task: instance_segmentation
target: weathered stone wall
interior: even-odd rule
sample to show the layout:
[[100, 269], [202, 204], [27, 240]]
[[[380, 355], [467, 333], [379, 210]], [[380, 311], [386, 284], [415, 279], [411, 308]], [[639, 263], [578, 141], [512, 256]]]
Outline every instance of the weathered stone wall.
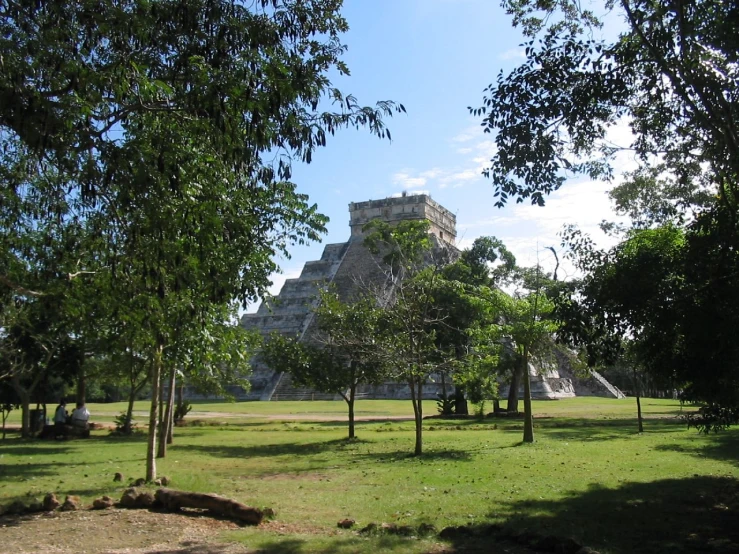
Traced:
[[372, 220], [379, 219], [390, 223], [394, 223], [405, 220], [428, 220], [431, 225], [431, 233], [447, 243], [454, 244], [456, 237], [456, 216], [448, 210], [433, 200], [429, 195], [419, 194], [353, 203], [349, 204], [351, 235], [351, 239], [361, 239], [363, 235], [362, 227]]

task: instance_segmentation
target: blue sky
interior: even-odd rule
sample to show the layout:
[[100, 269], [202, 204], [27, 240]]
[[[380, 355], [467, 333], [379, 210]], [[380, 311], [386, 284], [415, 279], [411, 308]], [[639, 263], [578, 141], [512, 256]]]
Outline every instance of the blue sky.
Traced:
[[[605, 192], [610, 185], [581, 180], [569, 182], [541, 208], [517, 203], [502, 209], [495, 209], [492, 186], [480, 173], [494, 153], [493, 136], [483, 133], [479, 120], [470, 116], [466, 106], [481, 106], [483, 89], [495, 79], [499, 71], [508, 72], [523, 61], [522, 37], [495, 0], [345, 0], [344, 14], [351, 29], [343, 38], [349, 49], [344, 58], [352, 75], [334, 82], [345, 93], [353, 93], [362, 104], [371, 104], [380, 99], [402, 102], [408, 111], [387, 121], [394, 140], [381, 141], [363, 130], [342, 130], [316, 153], [311, 164], [294, 166], [293, 180], [331, 220], [323, 243], [292, 248], [290, 260], [281, 260], [282, 274], [273, 276], [272, 293], [278, 292], [285, 278], [297, 277], [304, 263], [319, 258], [324, 244], [348, 240], [348, 202], [382, 198], [406, 191], [425, 191], [457, 216], [459, 246], [466, 247], [478, 236], [493, 235], [503, 239], [521, 263], [553, 265], [552, 255], [543, 247], [559, 245], [557, 233], [565, 223], [575, 223], [592, 232], [602, 219], [615, 219]], [[614, 131], [614, 141], [628, 140], [628, 128], [624, 125]], [[605, 31], [612, 34], [614, 25]]]

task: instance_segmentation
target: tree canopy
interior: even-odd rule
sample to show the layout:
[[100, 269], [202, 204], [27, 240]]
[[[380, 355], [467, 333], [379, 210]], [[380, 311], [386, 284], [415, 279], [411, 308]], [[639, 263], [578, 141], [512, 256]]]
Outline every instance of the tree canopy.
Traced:
[[[470, 110], [481, 118], [485, 131], [495, 133], [497, 152], [485, 174], [492, 180], [499, 207], [510, 200], [545, 205], [546, 196], [560, 188], [571, 177], [582, 174], [594, 179], [611, 179], [617, 172], [618, 153], [632, 152], [637, 163], [609, 193], [618, 212], [631, 217], [631, 229], [610, 225], [611, 232], [622, 233], [620, 245], [603, 252], [577, 229], [566, 229], [562, 236], [582, 272], [583, 280], [563, 286], [557, 313], [566, 323], [558, 335], [562, 339], [579, 337], [593, 359], [612, 359], [628, 342], [631, 358], [654, 375], [664, 376], [683, 390], [683, 397], [734, 410], [738, 400], [733, 397], [739, 357], [726, 330], [732, 327], [739, 311], [735, 292], [739, 246], [737, 223], [739, 182], [739, 122], [737, 5], [709, 0], [653, 2], [649, 0], [616, 0], [590, 12], [578, 1], [503, 0], [503, 5], [526, 35], [525, 62], [508, 74], [502, 74], [486, 89], [482, 106]], [[623, 30], [613, 39], [605, 39], [599, 28], [618, 16], [624, 23]], [[628, 144], [615, 144], [609, 132], [619, 125], [627, 125], [632, 134]]]
[[[584, 173], [595, 179], [612, 175], [611, 163], [615, 154], [624, 149], [634, 150], [641, 165], [633, 177], [649, 175], [655, 168], [684, 204], [696, 201], [695, 191], [709, 189], [723, 207], [736, 211], [739, 164], [739, 136], [736, 117], [739, 109], [736, 18], [738, 9], [734, 3], [699, 0], [693, 2], [637, 0], [619, 0], [603, 5], [626, 22], [626, 28], [614, 41], [598, 38], [603, 19], [584, 9], [578, 0], [558, 0], [551, 2], [504, 0], [503, 5], [530, 40], [525, 44], [526, 62], [509, 74], [502, 74], [488, 87], [481, 107], [470, 110], [483, 118], [484, 130], [494, 133], [498, 151], [486, 173], [492, 179], [499, 206], [511, 199], [544, 205], [546, 195], [558, 189], [570, 174]], [[628, 124], [634, 135], [631, 145], [608, 142], [607, 131], [623, 121]]]
[[[260, 0], [248, 4], [234, 0], [175, 0], [163, 2], [38, 2], [19, 0], [0, 6], [0, 44], [4, 53], [0, 63], [0, 173], [3, 201], [0, 210], [0, 283], [7, 299], [22, 296], [28, 302], [55, 292], [58, 282], [83, 281], [91, 301], [103, 290], [110, 309], [100, 311], [115, 321], [138, 326], [136, 350], [149, 357], [154, 398], [168, 350], [182, 352], [189, 344], [214, 345], [208, 321], [227, 312], [237, 301], [244, 305], [265, 291], [276, 265], [275, 257], [294, 243], [319, 239], [327, 220], [290, 179], [293, 160], [308, 162], [340, 127], [364, 127], [381, 138], [391, 138], [382, 118], [405, 109], [391, 101], [365, 107], [330, 84], [329, 73], [348, 74], [340, 35], [349, 28], [340, 13], [341, 0]], [[89, 304], [76, 312], [81, 318], [93, 312]], [[156, 405], [153, 401], [150, 434], [156, 426]], [[30, 239], [38, 235], [41, 248], [28, 248]], [[51, 276], [44, 281], [32, 279], [41, 270]], [[148, 479], [156, 473], [150, 459]]]

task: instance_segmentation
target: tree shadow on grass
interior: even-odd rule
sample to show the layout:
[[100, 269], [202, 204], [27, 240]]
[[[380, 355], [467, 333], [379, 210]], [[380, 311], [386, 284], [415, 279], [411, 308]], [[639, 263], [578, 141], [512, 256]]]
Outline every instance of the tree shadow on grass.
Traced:
[[[584, 418], [580, 419], [555, 420], [542, 422], [535, 420], [536, 427], [546, 433], [547, 437], [559, 440], [566, 440], [582, 442], [608, 441], [638, 434], [637, 422], [634, 418], [601, 420]], [[662, 434], [684, 432], [685, 428], [681, 421], [674, 419], [657, 419], [644, 421], [644, 433], [658, 433]]]
[[[719, 433], [705, 438], [705, 441], [694, 445], [676, 444], [665, 444], [657, 445], [654, 449], [658, 451], [668, 451], [684, 453], [696, 456], [702, 458], [710, 458], [715, 460], [729, 462], [736, 466], [739, 466], [739, 431], [731, 430]], [[699, 432], [693, 430], [696, 434]]]
[[234, 458], [256, 457], [291, 456], [308, 456], [318, 454], [327, 450], [337, 449], [357, 442], [344, 439], [326, 441], [305, 443], [292, 442], [272, 444], [263, 444], [247, 446], [202, 445], [186, 445], [180, 446], [176, 444], [172, 445], [172, 449], [180, 449], [192, 452], [198, 452], [203, 454], [217, 457]]
[[[561, 500], [512, 500], [499, 503], [489, 517], [519, 531], [527, 530], [542, 535], [554, 535], [575, 538], [579, 543], [615, 554], [706, 551], [721, 552], [739, 552], [739, 528], [736, 524], [736, 515], [739, 508], [739, 483], [734, 478], [701, 476], [682, 479], [668, 479], [645, 483], [627, 483], [614, 489], [593, 485], [586, 491], [573, 492]], [[456, 546], [464, 546], [466, 537], [453, 540]]]
[[225, 544], [215, 544], [209, 543], [207, 544], [184, 544], [180, 547], [176, 547], [171, 549], [161, 550], [156, 550], [156, 554], [232, 554], [233, 552], [231, 545]]
[[64, 447], [62, 443], [58, 443], [58, 448], [53, 448], [29, 445], [15, 446], [4, 451], [5, 459], [14, 463], [0, 463], [0, 479], [11, 481], [22, 479], [26, 480], [32, 478], [58, 475], [57, 467], [66, 466], [68, 462], [45, 461], [38, 463], [25, 462], [21, 459], [37, 457], [48, 460], [50, 456], [66, 456], [71, 452], [71, 447]]
[[408, 551], [409, 543], [415, 542], [416, 539], [384, 535], [369, 539], [358, 537], [332, 537], [329, 544], [319, 545], [300, 539], [287, 538], [283, 540], [275, 540], [262, 545], [256, 550], [256, 554], [305, 554], [309, 553], [332, 554], [351, 554], [357, 552], [397, 552], [402, 553]]
[[356, 460], [370, 461], [375, 464], [388, 463], [396, 463], [400, 461], [407, 461], [411, 462], [415, 460], [422, 462], [447, 461], [462, 462], [468, 462], [472, 461], [473, 457], [471, 452], [467, 450], [453, 450], [449, 449], [439, 450], [430, 450], [428, 449], [418, 456], [407, 449], [400, 450], [379, 452], [353, 453], [352, 458]]
[[72, 448], [72, 447], [63, 442], [51, 442], [45, 446], [38, 446], [39, 443], [27, 443], [24, 445], [2, 445], [8, 447], [3, 449], [3, 454], [9, 457], [17, 457], [26, 456], [30, 457], [35, 456], [46, 456], [54, 454], [67, 454]]
[[97, 443], [112, 444], [122, 444], [141, 443], [145, 443], [147, 439], [147, 434], [143, 432], [139, 432], [129, 435], [94, 435], [85, 440], [93, 441]]
[[20, 480], [26, 480], [41, 477], [55, 476], [59, 474], [57, 467], [62, 467], [68, 465], [66, 462], [46, 462], [42, 463], [29, 463], [7, 464], [0, 464], [0, 475], [3, 480], [11, 481]]

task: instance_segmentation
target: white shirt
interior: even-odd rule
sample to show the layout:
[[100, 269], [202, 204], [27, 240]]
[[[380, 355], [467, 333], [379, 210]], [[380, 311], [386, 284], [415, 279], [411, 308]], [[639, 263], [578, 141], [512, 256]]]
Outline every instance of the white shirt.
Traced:
[[85, 406], [81, 406], [83, 407], [78, 408], [73, 411], [72, 418], [73, 421], [78, 421], [87, 422], [89, 419], [90, 413]]

